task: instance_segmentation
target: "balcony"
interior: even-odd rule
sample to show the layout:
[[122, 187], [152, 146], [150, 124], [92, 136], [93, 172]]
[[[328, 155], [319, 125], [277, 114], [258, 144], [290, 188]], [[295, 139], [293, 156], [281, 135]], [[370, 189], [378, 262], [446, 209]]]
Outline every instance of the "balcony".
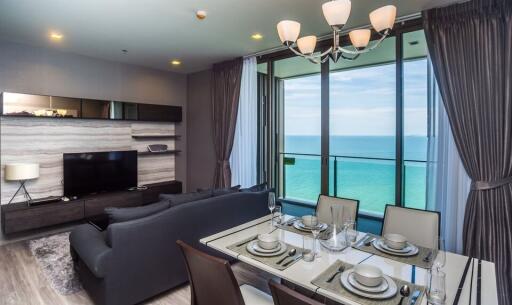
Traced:
[[[329, 155], [329, 195], [360, 200], [359, 212], [365, 216], [382, 217], [385, 205], [395, 203], [395, 159], [381, 158]], [[280, 153], [281, 175], [281, 196], [288, 202], [297, 202], [298, 206], [314, 208], [321, 188], [321, 156], [317, 154], [285, 153]], [[426, 205], [426, 161], [416, 160], [404, 160], [403, 175], [405, 206], [424, 209]]]

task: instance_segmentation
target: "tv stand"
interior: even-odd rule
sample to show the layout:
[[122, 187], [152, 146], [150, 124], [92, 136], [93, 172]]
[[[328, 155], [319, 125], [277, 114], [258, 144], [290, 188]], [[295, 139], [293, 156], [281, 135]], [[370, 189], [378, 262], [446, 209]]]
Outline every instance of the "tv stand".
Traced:
[[29, 206], [24, 202], [5, 205], [1, 205], [2, 230], [6, 235], [19, 232], [72, 222], [85, 221], [105, 217], [104, 210], [107, 207], [132, 207], [144, 205], [158, 201], [159, 194], [164, 193], [182, 193], [182, 184], [178, 181], [167, 181], [159, 183], [147, 184], [147, 189], [138, 191], [124, 191], [100, 193], [81, 197], [75, 200], [63, 201], [61, 200], [43, 205]]

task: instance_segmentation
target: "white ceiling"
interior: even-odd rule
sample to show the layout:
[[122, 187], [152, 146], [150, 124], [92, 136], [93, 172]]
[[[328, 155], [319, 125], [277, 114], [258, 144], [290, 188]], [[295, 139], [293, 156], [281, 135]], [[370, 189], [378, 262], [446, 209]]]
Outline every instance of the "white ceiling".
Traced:
[[[294, 19], [302, 23], [302, 34], [324, 35], [330, 31], [321, 13], [321, 0], [137, 0], [0, 0], [0, 39], [8, 40], [32, 45], [52, 48], [93, 57], [184, 73], [188, 73], [206, 69], [216, 62], [276, 47], [280, 45], [275, 26], [277, 22], [283, 19]], [[352, 12], [347, 27], [355, 27], [369, 24], [368, 13], [372, 10], [386, 4], [393, 4], [397, 6], [399, 16], [409, 15], [430, 7], [445, 5], [456, 2], [456, 0], [352, 0]], [[57, 31], [65, 35], [60, 43], [51, 42], [48, 38], [49, 31]], [[195, 17], [196, 9], [205, 9], [209, 15], [205, 21], [198, 21]], [[168, 61], [175, 58], [182, 60], [183, 64], [178, 68], [169, 67]], [[265, 38], [260, 41], [252, 41], [250, 35], [256, 32], [262, 33]], [[128, 50], [127, 54], [122, 53], [122, 49]]]

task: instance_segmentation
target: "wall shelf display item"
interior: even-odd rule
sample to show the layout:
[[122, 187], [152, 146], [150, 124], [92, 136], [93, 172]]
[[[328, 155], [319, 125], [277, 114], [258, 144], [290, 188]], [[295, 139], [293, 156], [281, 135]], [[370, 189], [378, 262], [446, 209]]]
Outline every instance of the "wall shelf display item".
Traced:
[[141, 156], [158, 155], [179, 154], [177, 153], [182, 152], [179, 150], [168, 150], [164, 151], [159, 151], [155, 152], [147, 151], [138, 152], [138, 155]]
[[115, 101], [64, 97], [3, 92], [0, 96], [0, 113], [4, 116], [33, 117], [58, 118], [96, 119], [113, 120], [127, 120], [157, 122], [181, 122], [182, 118], [182, 108], [178, 106], [171, 106]]

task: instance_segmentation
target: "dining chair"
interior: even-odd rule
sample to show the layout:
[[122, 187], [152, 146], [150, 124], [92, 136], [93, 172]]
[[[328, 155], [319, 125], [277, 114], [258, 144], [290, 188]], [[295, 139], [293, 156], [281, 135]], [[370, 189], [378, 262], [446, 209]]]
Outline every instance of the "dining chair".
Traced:
[[179, 239], [177, 243], [181, 250], [184, 256], [189, 278], [191, 289], [191, 305], [269, 305], [273, 304], [272, 297], [252, 286], [246, 284], [239, 286], [228, 261], [212, 256], [194, 248]]
[[332, 219], [331, 210], [331, 206], [335, 205], [339, 205], [343, 207], [342, 216], [340, 220], [342, 225], [346, 220], [351, 220], [356, 221], [359, 205], [359, 200], [343, 198], [324, 195], [319, 195], [317, 202], [316, 210], [316, 214], [318, 217], [318, 221], [329, 224], [333, 223]]
[[281, 284], [279, 284], [272, 280], [270, 280], [269, 283], [270, 288], [275, 305], [323, 305], [323, 304], [315, 300], [301, 294]]
[[396, 233], [407, 237], [408, 241], [421, 246], [429, 248], [438, 248], [438, 239], [440, 232], [440, 213], [436, 211], [430, 211], [412, 208], [400, 207], [389, 204], [385, 208], [384, 218], [381, 235], [390, 233]]

